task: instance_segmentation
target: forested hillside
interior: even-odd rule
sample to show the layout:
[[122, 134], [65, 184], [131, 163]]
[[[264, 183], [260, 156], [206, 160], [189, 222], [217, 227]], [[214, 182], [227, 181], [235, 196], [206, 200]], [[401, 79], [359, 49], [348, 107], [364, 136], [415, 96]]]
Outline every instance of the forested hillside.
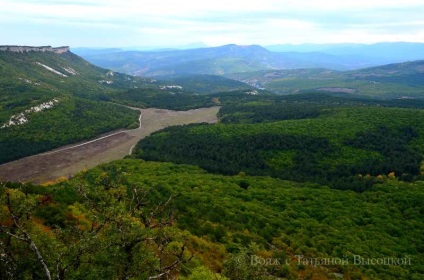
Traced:
[[97, 102], [75, 98], [70, 98], [62, 97], [54, 108], [45, 111], [41, 113], [32, 113], [28, 114], [29, 123], [2, 128], [0, 135], [0, 163], [9, 161], [46, 151], [63, 146], [67, 144], [89, 139], [112, 130], [123, 128], [134, 128], [139, 126], [137, 121], [139, 114], [137, 111], [114, 105], [109, 103]]
[[408, 181], [420, 178], [420, 168], [422, 160], [424, 137], [424, 115], [422, 110], [402, 108], [391, 108], [372, 105], [329, 105], [306, 102], [254, 102], [233, 106], [224, 106], [219, 113], [222, 123], [214, 125], [194, 125], [178, 127], [171, 127], [156, 133], [140, 142], [137, 146], [136, 155], [146, 160], [167, 161], [196, 164], [210, 171], [228, 174], [236, 174], [244, 172], [250, 175], [265, 175], [302, 182], [306, 181], [329, 185], [333, 188], [361, 191], [368, 189], [385, 176], [393, 176]]
[[205, 94], [217, 93], [222, 92], [238, 90], [254, 89], [254, 87], [242, 82], [220, 76], [212, 75], [192, 75], [177, 75], [167, 76], [161, 77], [164, 81], [176, 84], [188, 89], [194, 92], [194, 93]]
[[51, 52], [27, 52], [21, 53], [6, 51], [0, 51], [0, 164], [9, 161], [48, 150], [71, 143], [94, 137], [98, 135], [112, 130], [137, 126], [138, 115], [136, 111], [106, 102], [108, 96], [118, 91], [122, 91], [140, 85], [145, 84], [148, 80], [134, 79], [129, 76], [93, 66], [79, 57], [69, 52], [59, 54]]
[[[372, 189], [361, 193], [337, 190], [311, 183], [298, 183], [263, 177], [251, 177], [241, 173], [235, 176], [212, 175], [194, 166], [149, 162], [127, 159], [100, 166], [57, 185], [42, 187], [25, 186], [17, 184], [1, 184], [0, 199], [4, 207], [0, 208], [1, 279], [45, 279], [47, 270], [53, 278], [64, 279], [146, 279], [161, 275], [160, 279], [277, 279], [338, 279], [421, 279], [423, 271], [422, 253], [424, 224], [422, 219], [424, 194], [422, 182], [410, 183], [401, 182], [393, 177], [387, 177]], [[390, 260], [392, 265], [382, 265], [383, 259]]]

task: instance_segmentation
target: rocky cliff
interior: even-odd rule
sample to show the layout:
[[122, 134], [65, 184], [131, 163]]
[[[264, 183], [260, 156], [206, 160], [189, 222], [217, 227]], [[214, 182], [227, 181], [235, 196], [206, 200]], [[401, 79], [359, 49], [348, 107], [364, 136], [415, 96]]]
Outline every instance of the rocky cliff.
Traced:
[[37, 47], [31, 46], [27, 46], [7, 45], [4, 45], [0, 46], [0, 51], [21, 52], [19, 53], [28, 52], [51, 52], [59, 54], [65, 53], [70, 51], [70, 48], [67, 46], [58, 47], [54, 48], [50, 46], [41, 46]]

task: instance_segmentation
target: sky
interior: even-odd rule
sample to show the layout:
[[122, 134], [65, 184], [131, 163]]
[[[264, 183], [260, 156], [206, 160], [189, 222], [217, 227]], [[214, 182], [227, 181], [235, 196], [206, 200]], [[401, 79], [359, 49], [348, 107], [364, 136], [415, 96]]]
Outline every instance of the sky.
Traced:
[[172, 47], [200, 43], [210, 46], [216, 46], [228, 44], [251, 45], [299, 44], [308, 43], [320, 44], [329, 43], [363, 43], [368, 44], [380, 42], [424, 42], [424, 0], [340, 0], [336, 1], [320, 0], [254, 0], [124, 0], [0, 0], [0, 45], [23, 45], [38, 46], [43, 45], [81, 47]]

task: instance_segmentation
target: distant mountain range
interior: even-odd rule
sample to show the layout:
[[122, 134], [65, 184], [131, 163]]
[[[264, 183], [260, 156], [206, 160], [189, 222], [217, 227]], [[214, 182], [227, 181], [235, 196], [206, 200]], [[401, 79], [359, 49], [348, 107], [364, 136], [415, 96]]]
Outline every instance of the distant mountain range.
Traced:
[[290, 45], [292, 44], [265, 46], [265, 48], [274, 52], [296, 52], [305, 53], [318, 52], [333, 55], [352, 56], [365, 57], [370, 58], [376, 61], [380, 60], [383, 64], [424, 59], [424, 43], [396, 42], [394, 43], [380, 43], [368, 45], [366, 44], [310, 44]]
[[304, 92], [312, 92], [321, 91], [346, 94], [355, 94], [383, 98], [421, 99], [424, 98], [424, 60], [417, 60], [417, 61], [397, 63], [355, 70], [343, 71], [330, 70], [321, 68], [309, 69], [261, 70], [263, 71], [236, 73], [229, 74], [225, 77], [244, 82], [257, 88], [266, 89], [281, 94], [290, 94]]
[[269, 46], [265, 48], [257, 45], [241, 46], [232, 44], [218, 47], [208, 47], [191, 49], [139, 51], [120, 49], [73, 49], [73, 51], [92, 63], [98, 66], [133, 75], [154, 77], [171, 75], [192, 74], [226, 75], [226, 74], [264, 70], [296, 69], [301, 68], [324, 68], [334, 70], [352, 70], [392, 63], [424, 59], [424, 43], [381, 43], [372, 45], [348, 44], [308, 45], [281, 45]]

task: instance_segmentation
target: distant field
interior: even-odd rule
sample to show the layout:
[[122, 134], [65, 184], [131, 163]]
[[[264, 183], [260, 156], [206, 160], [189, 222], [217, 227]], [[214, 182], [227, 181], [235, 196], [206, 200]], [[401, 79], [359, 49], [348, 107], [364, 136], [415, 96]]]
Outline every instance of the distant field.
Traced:
[[129, 154], [135, 144], [141, 139], [149, 135], [153, 132], [169, 126], [203, 122], [212, 123], [217, 122], [217, 113], [220, 107], [214, 107], [185, 111], [175, 111], [160, 109], [141, 109], [141, 127], [131, 130], [120, 131], [103, 136], [93, 140], [74, 145], [64, 147], [45, 153], [25, 158], [15, 161], [0, 165], [0, 180], [42, 183], [62, 177], [69, 177], [87, 168], [91, 168], [101, 163], [109, 162], [113, 160], [120, 159]]

